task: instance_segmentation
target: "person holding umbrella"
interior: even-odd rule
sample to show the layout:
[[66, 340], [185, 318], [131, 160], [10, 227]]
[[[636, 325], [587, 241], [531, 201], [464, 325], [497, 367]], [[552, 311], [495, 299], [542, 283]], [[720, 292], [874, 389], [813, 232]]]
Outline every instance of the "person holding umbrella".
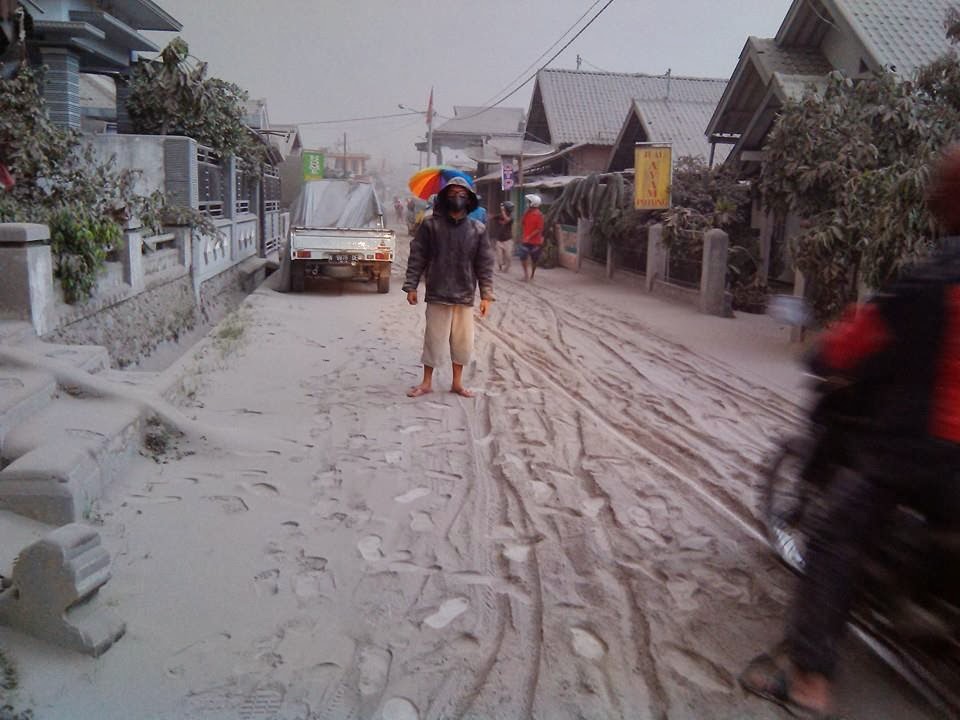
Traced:
[[418, 290], [421, 278], [425, 278], [426, 324], [422, 358], [423, 374], [421, 383], [407, 391], [408, 397], [418, 397], [431, 392], [434, 370], [449, 354], [452, 366], [452, 392], [468, 398], [475, 395], [463, 385], [463, 369], [471, 360], [474, 342], [473, 307], [478, 286], [480, 293], [479, 315], [486, 318], [493, 298], [493, 278], [494, 256], [482, 225], [467, 215], [479, 205], [471, 178], [458, 170], [432, 168], [415, 175], [410, 182], [410, 189], [421, 198], [438, 188], [432, 215], [421, 223], [411, 243], [404, 288], [409, 305], [419, 304]]

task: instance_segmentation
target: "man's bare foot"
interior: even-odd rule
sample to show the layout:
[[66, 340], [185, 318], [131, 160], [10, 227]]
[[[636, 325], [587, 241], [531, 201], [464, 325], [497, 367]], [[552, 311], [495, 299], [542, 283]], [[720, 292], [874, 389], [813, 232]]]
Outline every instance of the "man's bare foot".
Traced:
[[413, 398], [428, 394], [432, 392], [432, 388], [429, 386], [419, 385], [409, 389], [406, 394], [409, 397]]
[[752, 660], [739, 678], [739, 683], [744, 689], [765, 699], [780, 705], [797, 717], [826, 719], [830, 717], [831, 695], [831, 683], [825, 676], [814, 673], [803, 673], [792, 667], [782, 650], [775, 650], [770, 654], [761, 654]]
[[451, 387], [451, 392], [452, 392], [466, 398], [471, 398], [475, 397], [475, 392], [461, 386], [459, 387]]

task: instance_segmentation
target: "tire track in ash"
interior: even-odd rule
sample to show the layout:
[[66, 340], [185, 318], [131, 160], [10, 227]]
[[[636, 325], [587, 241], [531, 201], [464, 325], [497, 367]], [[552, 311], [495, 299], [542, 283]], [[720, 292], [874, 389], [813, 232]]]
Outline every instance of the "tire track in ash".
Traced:
[[[535, 389], [499, 394], [489, 402], [489, 414], [500, 425], [496, 448], [504, 477], [515, 489], [538, 533], [547, 538], [534, 549], [547, 570], [543, 594], [552, 601], [544, 613], [543, 632], [547, 658], [553, 659], [541, 681], [547, 683], [538, 696], [536, 717], [567, 717], [562, 707], [577, 707], [580, 713], [569, 717], [669, 717], [672, 703], [661, 675], [664, 671], [657, 659], [661, 650], [658, 638], [669, 627], [669, 636], [675, 644], [683, 635], [664, 608], [670, 608], [673, 599], [661, 588], [667, 576], [656, 559], [667, 546], [665, 539], [642, 547], [631, 537], [639, 528], [625, 526], [611, 509], [616, 505], [625, 510], [657, 494], [668, 480], [661, 471], [636, 479], [647, 488], [635, 498], [632, 486], [616, 475], [611, 490], [602, 487], [593, 477], [606, 471], [589, 456], [587, 446], [597, 447], [596, 435], [604, 431], [594, 422], [584, 419], [565, 397]], [[677, 519], [659, 518], [671, 526], [673, 538], [696, 536], [698, 529], [684, 518], [703, 517], [703, 513], [681, 497], [663, 505]], [[495, 363], [499, 374], [512, 378], [515, 388], [539, 381], [508, 352], [498, 348], [504, 359]], [[583, 658], [570, 646], [570, 633], [595, 641], [599, 656]], [[584, 440], [584, 425], [590, 425], [593, 443]], [[607, 451], [618, 452], [617, 441], [605, 441]], [[681, 577], [689, 577], [689, 568], [680, 568]], [[628, 459], [618, 459], [623, 467], [629, 467]], [[542, 441], [547, 437], [554, 439], [550, 447]], [[593, 688], [588, 692], [575, 692], [580, 687]], [[692, 651], [682, 657], [697, 657]]]
[[[605, 413], [609, 422], [688, 474], [699, 475], [699, 481], [710, 484], [725, 503], [743, 516], [753, 517], [753, 506], [744, 502], [743, 490], [753, 491], [762, 465], [774, 445], [772, 427], [779, 433], [784, 422], [795, 423], [797, 416], [784, 411], [782, 405], [753, 399], [755, 394], [770, 394], [765, 390], [731, 377], [729, 383], [710, 374], [720, 366], [701, 357], [695, 373], [689, 363], [678, 363], [676, 356], [685, 352], [668, 342], [669, 356], [656, 349], [664, 340], [646, 333], [647, 344], [641, 348], [625, 332], [615, 333], [602, 327], [602, 317], [587, 325], [584, 321], [541, 301], [537, 306], [553, 314], [564, 327], [587, 338], [588, 342], [558, 350], [563, 355], [574, 355], [576, 347], [594, 349], [593, 357], [577, 365], [543, 364], [564, 378], [564, 387], [584, 403], [620, 411], [622, 417]], [[527, 333], [524, 339], [500, 325], [501, 339], [508, 335], [511, 347], [525, 357], [543, 363], [545, 352], [537, 347], [540, 333]], [[702, 408], [705, 398], [719, 408], [706, 415]], [[636, 360], [617, 348], [613, 342], [633, 351]], [[615, 372], [596, 369], [604, 364], [614, 364]], [[679, 364], [689, 370], [682, 375], [671, 369]], [[729, 394], [741, 397], [742, 403], [730, 403]], [[527, 286], [521, 286], [525, 295], [537, 297]], [[777, 397], [778, 402], [791, 408], [791, 402]], [[758, 446], [757, 438], [768, 438], [768, 442]], [[637, 368], [637, 362], [645, 363], [646, 372]], [[640, 395], [638, 387], [650, 388]], [[706, 398], [697, 396], [706, 391]]]
[[[533, 298], [538, 308], [546, 309], [568, 323], [604, 333], [611, 341], [628, 345], [640, 356], [649, 356], [657, 365], [675, 366], [683, 370], [691, 378], [755, 406], [759, 405], [785, 422], [801, 421], [802, 415], [794, 401], [764, 385], [751, 382], [743, 377], [741, 371], [730, 367], [720, 361], [697, 354], [685, 346], [656, 334], [639, 321], [611, 316], [612, 309], [600, 304], [585, 306], [575, 297], [552, 288], [518, 282], [509, 278], [504, 278], [512, 288]], [[645, 345], [639, 345], [631, 339], [631, 335], [640, 335]], [[541, 294], [553, 295], [553, 301], [547, 302]], [[688, 358], [696, 358], [696, 367]], [[792, 413], [788, 408], [796, 408]]]
[[[663, 458], [649, 447], [642, 444], [619, 424], [609, 419], [596, 408], [603, 404], [595, 404], [576, 390], [570, 390], [542, 366], [530, 360], [518, 347], [525, 343], [513, 335], [482, 323], [479, 327], [481, 331], [492, 335], [498, 340], [505, 351], [511, 353], [516, 361], [538, 376], [555, 391], [562, 395], [586, 416], [600, 424], [620, 439], [624, 444], [649, 462], [665, 471], [671, 479], [688, 488], [708, 506], [731, 521], [755, 539], [763, 541], [764, 536], [750, 506], [739, 497], [728, 494], [723, 502], [686, 476], [686, 470]], [[583, 385], [588, 379], [578, 370], [581, 382], [576, 384]]]

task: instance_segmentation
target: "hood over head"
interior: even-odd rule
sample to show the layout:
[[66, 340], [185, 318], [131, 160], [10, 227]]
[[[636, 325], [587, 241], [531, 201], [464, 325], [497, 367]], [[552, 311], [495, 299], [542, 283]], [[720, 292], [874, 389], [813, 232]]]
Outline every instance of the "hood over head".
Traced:
[[473, 212], [479, 205], [479, 201], [475, 190], [472, 184], [464, 178], [460, 177], [454, 177], [447, 182], [437, 195], [434, 205], [435, 209], [446, 216], [448, 210], [447, 203], [447, 189], [453, 186], [458, 186], [464, 188], [468, 191], [468, 202], [466, 210], [467, 213]]

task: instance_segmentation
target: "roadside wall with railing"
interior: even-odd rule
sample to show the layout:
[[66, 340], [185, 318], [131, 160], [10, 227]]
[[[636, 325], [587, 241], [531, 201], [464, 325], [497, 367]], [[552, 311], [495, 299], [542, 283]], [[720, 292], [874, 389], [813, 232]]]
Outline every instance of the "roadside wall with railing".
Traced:
[[91, 342], [106, 346], [118, 366], [134, 363], [161, 341], [173, 338], [197, 322], [203, 310], [201, 299], [234, 285], [249, 287], [265, 275], [266, 256], [277, 251], [278, 242], [289, 226], [289, 214], [279, 212], [279, 179], [274, 173], [272, 185], [238, 171], [233, 158], [223, 159], [187, 137], [117, 136], [90, 138], [99, 157], [116, 167], [140, 171], [135, 189], [146, 196], [156, 190], [165, 192], [169, 203], [198, 210], [209, 217], [217, 231], [208, 235], [188, 226], [165, 226], [160, 234], [147, 230], [135, 219], [124, 228], [121, 245], [110, 254], [89, 299], [72, 305], [65, 302], [49, 247], [50, 230], [44, 225], [0, 224], [0, 318], [29, 321], [38, 335], [76, 342]]
[[617, 248], [600, 241], [591, 231], [591, 221], [581, 218], [576, 229], [576, 243], [571, 242], [571, 227], [561, 225], [557, 234], [561, 266], [578, 272], [584, 269], [605, 275], [609, 280], [618, 274], [625, 274], [639, 283], [647, 293], [690, 304], [708, 314], [731, 316], [730, 296], [726, 289], [728, 237], [722, 230], [710, 230], [697, 240], [695, 252], [672, 253], [663, 240], [663, 226], [658, 224], [644, 229], [629, 243]]

